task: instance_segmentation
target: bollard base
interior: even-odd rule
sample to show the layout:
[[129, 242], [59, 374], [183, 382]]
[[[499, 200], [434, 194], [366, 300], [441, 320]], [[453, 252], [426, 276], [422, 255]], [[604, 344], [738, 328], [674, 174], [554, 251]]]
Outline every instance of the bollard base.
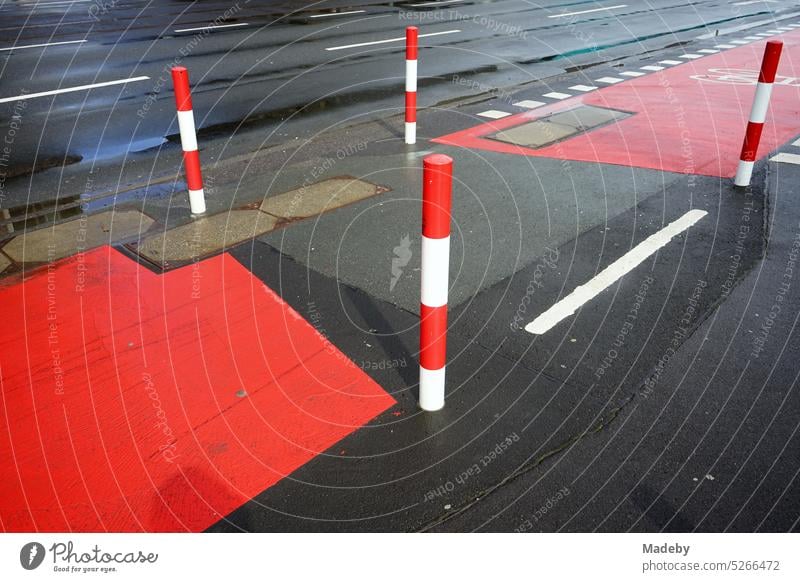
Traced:
[[440, 410], [444, 407], [445, 395], [445, 367], [437, 370], [428, 370], [420, 365], [419, 405], [422, 410], [434, 412]]
[[206, 206], [204, 196], [204, 192], [201, 188], [200, 190], [189, 190], [189, 195], [190, 211], [193, 216], [200, 216], [206, 214]]

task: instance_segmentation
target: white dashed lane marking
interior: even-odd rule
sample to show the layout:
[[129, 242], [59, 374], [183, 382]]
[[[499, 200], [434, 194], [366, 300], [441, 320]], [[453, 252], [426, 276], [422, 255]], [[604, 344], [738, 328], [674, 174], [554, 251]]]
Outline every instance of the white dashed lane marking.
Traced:
[[639, 77], [644, 76], [647, 74], [642, 72], [634, 71], [625, 71], [618, 74], [625, 76], [632, 77]]
[[586, 92], [592, 91], [597, 89], [597, 87], [593, 86], [584, 85], [578, 84], [580, 85], [576, 85], [569, 87], [569, 89], [577, 91]]
[[248, 26], [248, 23], [233, 23], [235, 24], [211, 25], [200, 27], [189, 28], [181, 29], [175, 29], [174, 32], [178, 33], [213, 30], [247, 26]]
[[557, 18], [573, 16], [592, 13], [617, 9], [627, 7], [627, 5], [618, 5], [580, 11], [563, 13], [554, 15], [549, 15], [548, 18]]
[[521, 100], [523, 101], [514, 102], [513, 105], [519, 107], [530, 109], [538, 108], [546, 104], [543, 102], [531, 100]]
[[674, 237], [685, 231], [707, 215], [706, 211], [694, 209], [685, 214], [656, 233], [646, 239], [610, 265], [585, 284], [577, 287], [573, 292], [550, 308], [525, 327], [525, 331], [533, 334], [542, 335], [566, 318], [572, 315], [579, 309], [621, 278], [630, 272], [655, 253], [670, 242]]
[[682, 55], [681, 54], [679, 58], [690, 59], [697, 59], [702, 58], [702, 55], [690, 53], [686, 54]]
[[564, 93], [556, 92], [551, 92], [543, 95], [543, 97], [551, 98], [552, 99], [561, 100], [566, 99], [572, 96], [572, 95]]
[[325, 13], [321, 14], [309, 15], [309, 18], [322, 18], [340, 16], [362, 13], [367, 12], [364, 10], [353, 10], [349, 11], [330, 13]]
[[791, 164], [800, 165], [800, 155], [782, 152], [770, 158], [770, 161], [780, 163], [787, 163]]
[[12, 51], [24, 49], [45, 47], [70, 44], [83, 43], [88, 42], [85, 40], [74, 40], [70, 41], [62, 41], [50, 43], [35, 44], [29, 45], [14, 46], [10, 47], [0, 48], [0, 51]]
[[500, 119], [511, 115], [510, 113], [497, 110], [489, 110], [476, 114], [479, 116], [488, 118], [493, 119]]
[[[371, 41], [346, 45], [325, 48], [326, 51], [332, 51], [369, 46], [387, 43], [406, 41], [406, 36], [375, 41]], [[462, 31], [459, 29], [423, 34], [419, 34], [417, 38], [424, 38], [457, 33]]]
[[660, 63], [658, 64], [663, 64], [672, 66], [682, 64], [682, 62], [681, 61], [669, 60], [663, 60], [658, 62]]
[[639, 68], [642, 70], [651, 71], [655, 72], [656, 71], [661, 71], [665, 69], [665, 67], [656, 65], [646, 65], [648, 66], [643, 66]]
[[35, 93], [31, 93], [12, 97], [0, 98], [0, 103], [13, 102], [41, 97], [92, 89], [124, 84], [150, 79], [148, 76], [141, 76], [131, 78], [73, 87]]
[[618, 83], [623, 81], [623, 79], [621, 79], [614, 77], [601, 77], [603, 78], [596, 79], [595, 82], [597, 82], [607, 84], [613, 84]]

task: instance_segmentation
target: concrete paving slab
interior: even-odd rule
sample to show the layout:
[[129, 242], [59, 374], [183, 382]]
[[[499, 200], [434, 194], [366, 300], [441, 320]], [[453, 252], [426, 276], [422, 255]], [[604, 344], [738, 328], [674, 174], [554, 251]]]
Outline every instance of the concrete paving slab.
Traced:
[[567, 111], [556, 113], [546, 118], [548, 122], [561, 124], [573, 127], [585, 131], [598, 126], [625, 118], [630, 116], [630, 113], [602, 107], [585, 105], [574, 108]]
[[106, 244], [110, 244], [137, 236], [147, 231], [154, 222], [150, 217], [136, 210], [113, 210], [83, 217], [46, 228], [27, 232], [11, 240], [3, 247], [3, 251], [12, 259], [21, 263], [41, 263], [59, 259]]
[[376, 195], [385, 192], [387, 188], [351, 177], [329, 178], [273, 197], [266, 198], [260, 206], [261, 211], [286, 220], [293, 220], [311, 217]]
[[236, 210], [197, 219], [192, 222], [146, 238], [137, 247], [137, 252], [155, 264], [165, 267], [173, 263], [191, 261], [215, 253], [272, 230], [279, 223], [277, 218], [255, 209]]

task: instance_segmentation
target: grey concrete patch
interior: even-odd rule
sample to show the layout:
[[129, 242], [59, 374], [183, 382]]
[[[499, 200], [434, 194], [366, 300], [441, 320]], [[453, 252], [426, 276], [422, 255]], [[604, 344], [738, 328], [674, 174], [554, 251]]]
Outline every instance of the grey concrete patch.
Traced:
[[[453, 231], [451, 240], [450, 299], [451, 308], [537, 260], [549, 245], [553, 249], [598, 225], [602, 225], [682, 176], [629, 167], [602, 165], [440, 147], [436, 149], [454, 157]], [[419, 264], [421, 219], [422, 151], [405, 154], [384, 154], [337, 162], [335, 172], [360, 175], [362, 179], [391, 186], [392, 191], [265, 235], [259, 239], [314, 270], [361, 289], [375, 297], [417, 313], [419, 308]]]
[[605, 124], [632, 116], [630, 113], [608, 108], [584, 105], [578, 107], [549, 116], [546, 121], [571, 126], [585, 131]]
[[296, 189], [277, 196], [267, 198], [261, 205], [261, 210], [274, 216], [288, 220], [292, 220], [306, 218], [353, 203], [386, 191], [386, 188], [351, 177], [340, 177], [325, 180]]
[[272, 230], [278, 223], [278, 219], [255, 209], [249, 210], [236, 210], [197, 219], [192, 222], [146, 238], [138, 245], [137, 252], [155, 264], [165, 267], [172, 263], [190, 261], [228, 248]]
[[46, 228], [27, 232], [10, 240], [3, 248], [4, 252], [15, 261], [22, 263], [37, 263], [55, 260], [106, 244], [110, 244], [139, 235], [148, 230], [153, 223], [151, 218], [135, 210], [110, 211], [83, 217]]
[[1, 254], [0, 255], [0, 273], [2, 273], [6, 268], [12, 264], [10, 260], [5, 256]]

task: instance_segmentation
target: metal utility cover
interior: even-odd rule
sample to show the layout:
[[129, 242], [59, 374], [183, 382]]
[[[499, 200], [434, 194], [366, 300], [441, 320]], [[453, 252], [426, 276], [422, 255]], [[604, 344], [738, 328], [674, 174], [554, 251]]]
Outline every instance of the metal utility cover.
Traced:
[[623, 119], [632, 114], [626, 112], [591, 106], [581, 106], [573, 109], [555, 114], [501, 131], [488, 137], [495, 140], [515, 145], [533, 148], [539, 148], [585, 132], [600, 126]]

